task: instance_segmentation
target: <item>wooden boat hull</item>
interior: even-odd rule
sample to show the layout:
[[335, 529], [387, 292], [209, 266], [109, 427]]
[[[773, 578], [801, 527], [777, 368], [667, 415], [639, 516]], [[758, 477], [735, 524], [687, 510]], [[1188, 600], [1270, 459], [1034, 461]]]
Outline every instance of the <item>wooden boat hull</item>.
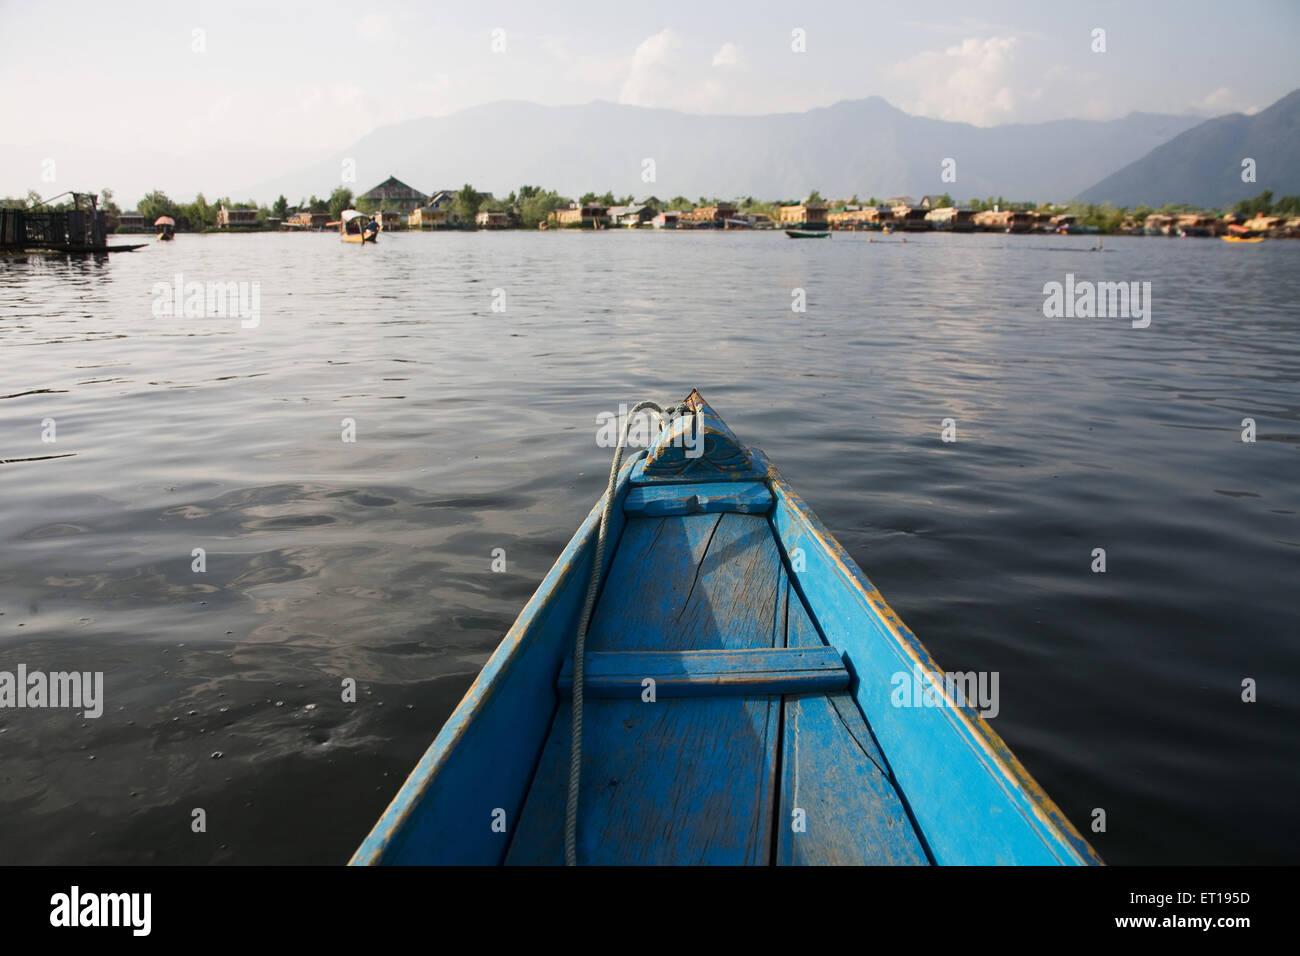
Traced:
[[1258, 243], [1264, 241], [1264, 237], [1252, 237], [1232, 235], [1225, 235], [1221, 237], [1225, 242], [1236, 243]]
[[156, 235], [157, 241], [170, 241], [173, 239], [173, 235], [169, 233], [160, 233]]
[[785, 230], [787, 236], [793, 239], [801, 239], [826, 238], [830, 236], [830, 231], [796, 230]]
[[[899, 700], [905, 689], [938, 675], [938, 667], [853, 561], [761, 452], [743, 446], [695, 392], [686, 400], [695, 413], [676, 420], [652, 448], [623, 465], [614, 487], [600, 591], [587, 640], [582, 777], [578, 815], [578, 860], [594, 864], [1085, 864], [1101, 862], [981, 716], [940, 680], [932, 702]], [[570, 735], [573, 642], [595, 552], [601, 509], [599, 500], [354, 857], [352, 864], [562, 864], [563, 828]]]

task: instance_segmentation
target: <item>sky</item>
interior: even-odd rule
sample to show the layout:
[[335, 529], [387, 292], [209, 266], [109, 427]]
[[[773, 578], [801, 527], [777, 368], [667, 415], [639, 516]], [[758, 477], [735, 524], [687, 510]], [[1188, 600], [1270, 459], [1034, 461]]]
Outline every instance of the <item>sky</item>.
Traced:
[[708, 114], [758, 114], [806, 110], [875, 94], [912, 114], [982, 125], [1074, 118], [1111, 119], [1134, 111], [1206, 115], [1258, 111], [1300, 85], [1300, 3], [1293, 0], [1143, 2], [786, 2], [627, 2], [458, 2], [306, 2], [183, 0], [116, 3], [0, 0], [0, 89], [0, 196], [115, 186], [125, 207], [154, 185], [186, 200], [200, 189], [211, 199], [313, 162], [355, 141], [376, 127], [506, 99], [562, 106], [600, 100]]

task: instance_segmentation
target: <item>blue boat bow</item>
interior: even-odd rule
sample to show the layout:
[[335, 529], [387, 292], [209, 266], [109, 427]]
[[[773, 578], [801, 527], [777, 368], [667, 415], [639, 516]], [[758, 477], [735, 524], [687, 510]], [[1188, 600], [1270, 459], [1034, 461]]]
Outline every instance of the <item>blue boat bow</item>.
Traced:
[[[623, 465], [614, 483], [599, 594], [586, 638], [578, 861], [594, 864], [1100, 864], [1100, 859], [982, 717], [968, 675], [945, 675], [844, 550], [762, 454], [742, 444], [696, 391], [652, 446]], [[571, 737], [572, 654], [599, 530], [603, 499], [596, 504], [351, 862], [355, 864], [561, 864]]]

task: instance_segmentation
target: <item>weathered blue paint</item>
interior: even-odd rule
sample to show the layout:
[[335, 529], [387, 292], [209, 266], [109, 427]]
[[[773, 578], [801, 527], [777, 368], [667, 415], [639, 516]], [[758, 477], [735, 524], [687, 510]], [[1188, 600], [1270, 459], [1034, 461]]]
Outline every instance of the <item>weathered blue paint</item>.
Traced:
[[[352, 858], [352, 864], [489, 864], [501, 862], [557, 705], [555, 681], [564, 658], [572, 654], [573, 635], [587, 587], [602, 503], [599, 499], [416, 767]], [[628, 489], [628, 477], [640, 454], [620, 470], [604, 562], [607, 572], [615, 556], [623, 525], [621, 502]], [[503, 817], [507, 830], [500, 833], [493, 825]]]
[[[777, 851], [775, 862], [781, 865], [814, 864], [869, 865], [925, 865], [930, 862], [921, 839], [912, 826], [888, 766], [852, 697], [845, 691], [823, 695], [786, 696], [783, 718], [784, 736]], [[798, 594], [789, 594], [786, 643], [790, 648], [813, 649], [838, 655], [838, 651], [826, 645]], [[846, 800], [844, 794], [854, 794], [856, 799]]]
[[624, 513], [629, 516], [654, 517], [731, 512], [765, 515], [771, 510], [774, 499], [766, 484], [761, 482], [714, 482], [703, 483], [632, 486], [624, 502]]
[[[704, 466], [676, 458], [671, 428], [651, 451], [652, 469], [638, 456], [620, 472], [601, 588], [587, 641], [587, 686], [578, 843], [582, 863], [990, 863], [1081, 864], [1101, 861], [980, 716], [939, 693], [940, 706], [895, 707], [896, 676], [938, 668], [852, 560], [760, 452], [744, 448], [694, 391], [689, 405], [706, 428]], [[571, 716], [562, 667], [570, 656], [598, 522], [599, 501], [352, 862], [356, 863], [561, 863]], [[800, 681], [829, 675], [835, 682], [812, 690]], [[644, 677], [656, 680], [655, 699], [642, 696]]]
[[784, 735], [776, 864], [786, 865], [929, 865], [930, 860], [908, 817], [906, 807], [885, 767], [863, 718], [850, 694], [841, 694], [789, 696], [785, 700], [783, 718]]
[[761, 516], [726, 513], [662, 518], [628, 518], [623, 540], [593, 615], [586, 647], [591, 651], [736, 649], [772, 646], [777, 599], [777, 576], [781, 560], [768, 520]]
[[771, 518], [785, 558], [798, 553], [791, 576], [825, 639], [844, 654], [854, 675], [853, 696], [877, 740], [937, 864], [1085, 864], [1102, 862], [987, 723], [971, 706], [959, 706], [943, 694], [941, 706], [894, 706], [893, 692], [918, 666], [927, 674], [941, 673], [929, 653], [892, 610], [847, 553], [760, 452], [755, 457], [766, 464], [771, 487], [777, 499]]
[[695, 390], [683, 403], [693, 411], [673, 420], [651, 447], [636, 480], [642, 482], [662, 480], [764, 480], [763, 470], [752, 461], [749, 449], [743, 445]]
[[[781, 697], [774, 696], [727, 696], [707, 698], [677, 698], [648, 703], [638, 700], [589, 700], [584, 710], [584, 744], [579, 804], [578, 861], [585, 865], [763, 865], [770, 862]], [[560, 865], [563, 861], [563, 827], [570, 744], [570, 710], [562, 703], [506, 860], [511, 864]]]
[[[814, 648], [767, 648], [750, 650], [665, 652], [661, 651], [588, 653], [585, 657], [585, 693], [588, 698], [644, 698], [652, 691], [656, 698], [812, 693], [829, 693], [848, 690], [850, 676], [835, 648], [821, 646]], [[571, 658], [564, 665], [556, 688], [565, 700], [572, 695], [573, 663]]]

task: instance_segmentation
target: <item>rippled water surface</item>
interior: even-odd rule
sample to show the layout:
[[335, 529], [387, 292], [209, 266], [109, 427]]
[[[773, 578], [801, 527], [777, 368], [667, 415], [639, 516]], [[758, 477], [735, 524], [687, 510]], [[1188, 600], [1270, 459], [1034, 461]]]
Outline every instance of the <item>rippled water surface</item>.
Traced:
[[[603, 488], [611, 451], [596, 444], [596, 415], [645, 398], [675, 402], [697, 385], [742, 439], [765, 449], [946, 669], [999, 671], [1002, 709], [993, 725], [1108, 862], [1296, 862], [1300, 787], [1300, 633], [1295, 606], [1300, 567], [1300, 243], [1113, 238], [1096, 254], [1090, 239], [977, 235], [791, 242], [779, 234], [385, 234], [375, 247], [345, 246], [330, 235], [191, 236], [102, 260], [33, 256], [0, 261], [0, 669], [104, 671], [106, 711], [95, 721], [71, 711], [0, 710], [0, 862], [343, 862], [371, 826]], [[1042, 286], [1066, 277], [1153, 282], [1150, 328], [1120, 318], [1044, 319]], [[154, 283], [172, 283], [183, 281], [258, 282], [261, 321], [155, 316]], [[358, 681], [358, 703], [340, 701], [342, 678]], [[507, 573], [491, 573], [492, 549], [505, 548]], [[1243, 679], [1258, 681], [1258, 703], [1241, 701]], [[1091, 573], [1093, 549], [1106, 549], [1107, 573]], [[1241, 442], [1244, 417], [1255, 419], [1259, 441]], [[955, 419], [957, 442], [940, 441], [942, 419]], [[1106, 810], [1106, 833], [1090, 832], [1094, 808]], [[807, 312], [792, 313], [793, 289], [806, 290]], [[194, 809], [206, 811], [207, 833], [191, 832]], [[192, 571], [193, 549], [206, 549], [206, 573]], [[341, 441], [343, 419], [355, 421], [356, 442]]]

